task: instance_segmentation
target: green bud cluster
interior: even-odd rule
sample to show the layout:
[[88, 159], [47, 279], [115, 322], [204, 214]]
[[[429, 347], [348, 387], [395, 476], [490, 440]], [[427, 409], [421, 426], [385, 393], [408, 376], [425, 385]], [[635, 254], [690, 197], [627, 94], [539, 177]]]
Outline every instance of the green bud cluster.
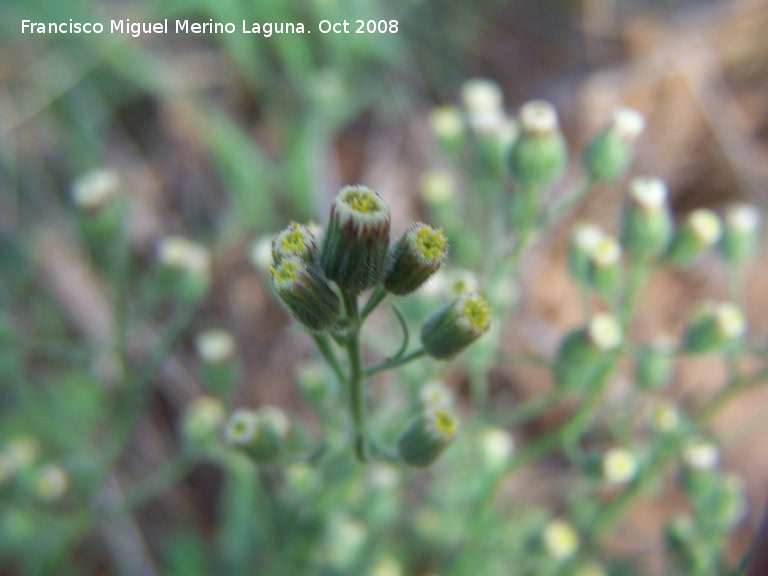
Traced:
[[[365, 423], [364, 377], [393, 368], [427, 355], [439, 359], [451, 359], [490, 329], [490, 306], [484, 299], [465, 288], [452, 296], [453, 301], [427, 319], [421, 327], [421, 348], [407, 352], [408, 333], [399, 353], [375, 365], [364, 368], [360, 348], [360, 330], [367, 317], [387, 295], [403, 296], [420, 288], [441, 269], [447, 258], [449, 247], [444, 230], [416, 221], [390, 246], [390, 210], [382, 198], [371, 189], [363, 186], [346, 186], [333, 199], [327, 224], [322, 232], [316, 227], [292, 223], [272, 239], [269, 253], [264, 254], [264, 242], [259, 243], [256, 261], [261, 268], [265, 259], [271, 259], [271, 282], [276, 294], [295, 320], [312, 335], [322, 355], [350, 398], [350, 413], [354, 426], [354, 448], [359, 461], [365, 462], [382, 454], [381, 446], [369, 438]], [[448, 406], [430, 406], [401, 437], [400, 450], [405, 463], [424, 466], [433, 461], [448, 444], [447, 423], [453, 421]], [[269, 438], [269, 434], [259, 433], [258, 418], [251, 413], [237, 412], [232, 418], [226, 433], [228, 443], [243, 447], [256, 459], [274, 451], [252, 447], [252, 438]], [[315, 372], [298, 379], [303, 392], [314, 404], [321, 404], [328, 391], [324, 374]], [[373, 288], [362, 309], [358, 300], [362, 291]], [[418, 429], [432, 439], [425, 445], [416, 440]], [[401, 312], [395, 308], [403, 328], [408, 330]], [[337, 346], [345, 356], [346, 362], [339, 360]]]

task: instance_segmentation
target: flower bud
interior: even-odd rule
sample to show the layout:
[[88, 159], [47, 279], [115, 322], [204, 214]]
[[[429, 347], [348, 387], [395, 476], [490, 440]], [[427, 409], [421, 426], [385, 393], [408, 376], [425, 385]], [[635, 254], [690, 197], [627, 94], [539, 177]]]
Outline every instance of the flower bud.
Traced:
[[590, 255], [605, 236], [603, 232], [598, 226], [591, 224], [580, 224], [575, 229], [571, 237], [568, 254], [568, 264], [569, 270], [574, 279], [580, 283], [585, 285], [589, 285]]
[[384, 200], [370, 188], [359, 186], [347, 186], [341, 190], [332, 202], [329, 222], [323, 240], [320, 261], [326, 278], [335, 281], [341, 288], [357, 293], [374, 286], [382, 279], [386, 271], [389, 246], [390, 226], [390, 211]]
[[496, 427], [489, 427], [482, 431], [479, 440], [480, 450], [485, 467], [492, 473], [497, 473], [503, 471], [508, 465], [512, 457], [514, 449], [514, 440], [511, 434], [505, 429]]
[[232, 413], [227, 422], [224, 432], [224, 437], [226, 444], [242, 451], [252, 458], [255, 462], [260, 463], [272, 461], [278, 456], [289, 429], [290, 424], [286, 416], [281, 410], [271, 407], [266, 407], [257, 411], [245, 410], [238, 410]]
[[632, 452], [626, 449], [620, 448], [614, 448], [609, 450], [603, 455], [602, 462], [602, 471], [604, 480], [608, 483], [614, 485], [626, 484], [634, 478], [638, 471], [638, 463], [636, 455]]
[[473, 79], [466, 82], [462, 89], [462, 101], [465, 109], [468, 122], [474, 135], [474, 152], [483, 170], [494, 172], [500, 172], [503, 168], [503, 155], [505, 146], [510, 142], [509, 132], [517, 130], [514, 124], [508, 120], [503, 110], [501, 89], [495, 82], [483, 79]]
[[608, 576], [608, 574], [603, 567], [595, 563], [591, 563], [587, 565], [579, 568], [574, 574], [574, 576]]
[[272, 248], [274, 236], [262, 236], [254, 241], [251, 246], [249, 253], [249, 259], [254, 268], [259, 271], [264, 273], [268, 272], [270, 267], [274, 264]]
[[35, 496], [41, 500], [47, 502], [54, 502], [60, 500], [66, 492], [69, 484], [69, 477], [67, 473], [61, 466], [54, 464], [45, 464], [35, 471], [34, 477], [32, 479], [32, 486]]
[[559, 128], [557, 114], [553, 106], [546, 101], [530, 101], [520, 109], [520, 122], [521, 132], [510, 148], [509, 165], [512, 177], [526, 187], [537, 188], [552, 183], [560, 177], [567, 163], [567, 146]]
[[355, 562], [365, 548], [366, 541], [368, 534], [365, 524], [342, 513], [338, 513], [330, 518], [326, 527], [323, 544], [320, 548], [322, 552], [322, 558], [327, 565], [326, 570], [322, 570], [323, 573], [350, 573], [349, 569]]
[[746, 498], [744, 482], [740, 477], [729, 474], [723, 478], [714, 496], [711, 509], [713, 520], [719, 524], [728, 533], [735, 524], [742, 520], [748, 511], [748, 503]]
[[587, 327], [572, 331], [563, 338], [555, 357], [554, 374], [557, 386], [567, 389], [586, 387], [591, 385], [606, 360], [610, 357], [609, 353], [619, 347], [622, 341], [622, 331], [619, 322], [612, 314], [597, 314], [592, 319]]
[[305, 400], [316, 406], [322, 404], [328, 396], [331, 390], [330, 381], [325, 369], [325, 365], [316, 361], [312, 361], [299, 364], [296, 375], [296, 380], [300, 391]]
[[683, 450], [683, 460], [689, 469], [701, 471], [711, 471], [717, 467], [719, 460], [719, 451], [716, 445], [708, 441], [701, 439], [694, 439], [687, 442]]
[[29, 470], [37, 462], [40, 455], [40, 443], [35, 437], [24, 435], [13, 439], [4, 446], [0, 452], [0, 489], [4, 485], [12, 481], [17, 474]]
[[311, 265], [295, 257], [289, 257], [283, 259], [277, 266], [271, 268], [272, 283], [279, 297], [295, 319], [306, 328], [311, 331], [321, 331], [331, 326], [338, 318], [341, 308], [340, 302], [338, 297], [328, 284]]
[[673, 230], [673, 224], [671, 215], [667, 206], [667, 187], [660, 179], [648, 177], [637, 177], [630, 182], [629, 201], [623, 212], [621, 238], [623, 244], [631, 255], [638, 260], [648, 260], [661, 255], [666, 248], [671, 238]]
[[461, 113], [456, 107], [448, 105], [442, 105], [433, 109], [429, 116], [429, 123], [432, 131], [438, 143], [445, 153], [452, 157], [457, 155], [462, 146], [464, 131], [464, 122]]
[[674, 235], [665, 257], [671, 264], [681, 266], [690, 263], [718, 241], [721, 235], [722, 229], [718, 216], [709, 209], [697, 209], [689, 215]]
[[481, 296], [467, 293], [460, 296], [453, 302], [436, 313], [423, 324], [421, 330], [421, 336], [422, 344], [427, 354], [437, 359], [449, 359], [456, 355], [489, 330], [491, 322], [490, 315], [491, 311], [489, 305]]
[[675, 343], [669, 338], [660, 338], [652, 343], [640, 346], [637, 353], [635, 364], [635, 379], [638, 387], [644, 390], [652, 390], [657, 389], [664, 385], [668, 378], [674, 363]]
[[80, 213], [79, 223], [81, 231], [95, 257], [103, 260], [110, 257], [108, 250], [113, 240], [123, 229], [125, 217], [125, 203], [120, 193], [121, 189], [119, 178], [114, 171], [107, 169], [99, 169], [84, 174], [75, 181], [72, 187], [72, 201]]
[[199, 334], [195, 340], [196, 351], [201, 363], [201, 376], [207, 388], [216, 395], [226, 394], [234, 385], [238, 377], [238, 367], [235, 361], [235, 342], [231, 333], [222, 329], [211, 329]]
[[223, 404], [217, 399], [206, 395], [195, 400], [184, 412], [181, 421], [181, 434], [183, 439], [188, 446], [195, 449], [204, 449], [214, 446], [218, 439], [219, 431], [225, 420], [225, 413]]
[[442, 170], [432, 170], [424, 174], [420, 182], [420, 195], [423, 201], [431, 208], [437, 210], [448, 207], [454, 207], [457, 194], [455, 181], [453, 177], [449, 172]]
[[393, 246], [390, 252], [389, 263], [383, 283], [385, 288], [390, 292], [399, 295], [409, 294], [420, 287], [440, 268], [447, 258], [448, 248], [448, 240], [441, 230], [422, 223], [414, 223], [400, 238]]
[[437, 458], [454, 440], [459, 428], [459, 421], [448, 407], [428, 407], [409, 424], [400, 436], [397, 443], [400, 456], [407, 464], [418, 467], [426, 467], [433, 463]]
[[656, 432], [666, 434], [675, 432], [680, 429], [681, 419], [680, 412], [677, 406], [668, 401], [664, 401], [660, 400], [655, 402], [650, 406], [649, 423], [650, 428]]
[[546, 551], [550, 557], [558, 561], [564, 561], [573, 557], [577, 552], [579, 545], [579, 538], [577, 533], [573, 527], [568, 523], [562, 520], [557, 519], [549, 522], [545, 525], [542, 534], [542, 542]]
[[685, 330], [682, 347], [688, 353], [704, 353], [730, 347], [743, 337], [746, 331], [746, 320], [741, 309], [733, 303], [704, 302], [695, 307], [690, 317]]
[[167, 237], [161, 241], [158, 251], [159, 270], [158, 274], [159, 282], [164, 289], [176, 296], [183, 302], [187, 304], [193, 303], [204, 297], [210, 285], [211, 267], [211, 256], [206, 248], [183, 237]]
[[472, 124], [474, 124], [473, 120], [479, 119], [478, 121], [487, 116], [497, 117], [503, 109], [503, 97], [501, 89], [496, 83], [490, 80], [480, 78], [476, 78], [466, 81], [462, 87], [461, 94], [462, 103]]
[[597, 134], [586, 147], [582, 159], [584, 167], [591, 180], [595, 182], [615, 179], [624, 172], [631, 159], [634, 142], [643, 131], [645, 127], [645, 120], [641, 114], [632, 109], [623, 107], [614, 111], [611, 123]]
[[315, 235], [319, 228], [302, 225], [294, 222], [274, 237], [272, 243], [272, 259], [273, 263], [279, 263], [283, 258], [290, 257], [296, 257], [308, 263], [315, 263], [319, 242], [319, 238]]
[[597, 292], [609, 297], [614, 295], [618, 290], [622, 275], [621, 264], [622, 248], [612, 236], [604, 235], [594, 246], [589, 254], [589, 267], [588, 271], [589, 283]]
[[425, 409], [438, 407], [451, 408], [454, 404], [454, 396], [452, 391], [443, 382], [436, 380], [432, 380], [425, 383], [419, 390], [418, 396], [420, 402]]
[[729, 262], [738, 263], [742, 262], [751, 256], [757, 246], [760, 222], [760, 211], [754, 206], [743, 204], [737, 204], [726, 210], [724, 233], [720, 245], [721, 252]]

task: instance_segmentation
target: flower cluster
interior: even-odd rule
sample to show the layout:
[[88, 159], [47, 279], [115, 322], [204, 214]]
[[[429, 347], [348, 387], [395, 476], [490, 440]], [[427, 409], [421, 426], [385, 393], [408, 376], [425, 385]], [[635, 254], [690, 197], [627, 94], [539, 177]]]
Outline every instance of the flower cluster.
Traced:
[[[274, 291], [295, 321], [312, 334], [324, 357], [350, 391], [351, 415], [356, 427], [356, 450], [361, 460], [368, 459], [368, 434], [365, 428], [361, 381], [365, 375], [398, 366], [424, 355], [443, 360], [453, 358], [490, 329], [491, 311], [486, 301], [475, 292], [462, 292], [423, 323], [421, 330], [421, 348], [406, 354], [405, 345], [399, 353], [379, 365], [366, 368], [361, 365], [359, 332], [363, 321], [385, 297], [409, 295], [425, 284], [446, 262], [449, 246], [444, 231], [421, 222], [414, 223], [394, 242], [390, 241], [391, 217], [388, 205], [376, 192], [366, 186], [346, 186], [333, 198], [326, 228], [293, 223], [274, 237], [272, 242], [270, 275]], [[400, 457], [409, 464], [423, 466], [430, 464], [455, 437], [458, 422], [450, 411], [442, 408], [418, 416], [401, 435], [398, 447]], [[338, 361], [334, 343], [338, 344], [346, 356], [346, 368]], [[364, 291], [373, 289], [363, 307], [359, 308], [358, 299]]]

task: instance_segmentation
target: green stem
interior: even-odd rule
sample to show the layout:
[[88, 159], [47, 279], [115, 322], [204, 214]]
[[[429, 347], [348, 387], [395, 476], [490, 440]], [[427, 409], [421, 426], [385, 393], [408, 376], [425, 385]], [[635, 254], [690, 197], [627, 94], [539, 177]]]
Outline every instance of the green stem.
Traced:
[[367, 377], [377, 373], [403, 365], [419, 358], [427, 354], [423, 348], [420, 348], [405, 355], [387, 360], [369, 367], [363, 371], [363, 375]]
[[387, 297], [388, 293], [383, 285], [379, 284], [374, 289], [369, 298], [366, 302], [360, 314], [361, 321], [363, 320], [374, 311], [377, 306]]
[[[672, 441], [668, 442], [661, 447], [646, 467], [642, 469], [637, 479], [628, 486], [624, 491], [605, 506], [596, 519], [593, 525], [593, 537], [597, 540], [609, 531], [618, 519], [622, 517], [624, 511], [630, 505], [634, 498], [648, 489], [663, 470], [685, 440], [685, 436], [681, 436]], [[768, 382], [768, 368], [763, 368], [751, 374], [732, 380], [701, 409], [695, 418], [697, 424], [702, 425], [712, 418], [718, 410], [739, 393], [764, 383]]]
[[143, 478], [126, 492], [121, 501], [103, 511], [102, 516], [95, 521], [106, 520], [120, 516], [142, 506], [155, 498], [185, 476], [190, 470], [192, 463], [181, 455], [176, 455], [165, 463], [160, 469]]
[[768, 382], [768, 368], [763, 368], [748, 375], [737, 377], [732, 380], [723, 388], [702, 408], [697, 417], [698, 421], [705, 421], [709, 419], [720, 409], [727, 403], [740, 393]]
[[576, 186], [563, 197], [560, 201], [552, 203], [551, 208], [542, 212], [541, 216], [537, 219], [537, 223], [541, 228], [546, 228], [553, 220], [561, 215], [572, 206], [578, 202], [588, 194], [594, 184], [591, 179], [587, 178]]
[[520, 425], [538, 416], [566, 395], [561, 388], [555, 388], [546, 393], [537, 395], [520, 403], [505, 411], [502, 417], [500, 417], [500, 423], [504, 426]]
[[327, 334], [317, 333], [312, 333], [311, 335], [321, 354], [336, 375], [342, 385], [348, 381], [333, 350], [331, 343]]
[[346, 349], [350, 367], [349, 380], [348, 380], [350, 395], [350, 408], [355, 428], [355, 452], [359, 461], [368, 462], [366, 434], [366, 428], [362, 387], [363, 372], [362, 368], [359, 336], [361, 320], [358, 305], [357, 296], [344, 290], [343, 297], [346, 313], [351, 323], [346, 342]]
[[502, 479], [516, 470], [560, 446], [574, 441], [588, 427], [612, 372], [620, 356], [620, 352], [616, 352], [597, 377], [596, 381], [582, 401], [578, 409], [565, 424], [530, 443], [517, 453], [504, 473], [498, 475], [484, 486], [470, 515], [467, 531], [468, 541], [453, 562], [454, 568], [448, 573], [457, 576], [463, 573], [469, 554], [476, 546], [483, 533], [481, 528], [492, 508], [496, 493]]

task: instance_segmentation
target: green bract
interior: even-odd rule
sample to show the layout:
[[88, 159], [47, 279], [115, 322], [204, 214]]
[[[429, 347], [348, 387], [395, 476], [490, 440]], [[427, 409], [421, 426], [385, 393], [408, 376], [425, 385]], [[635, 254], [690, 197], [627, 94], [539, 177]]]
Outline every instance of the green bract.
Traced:
[[383, 277], [386, 270], [390, 231], [390, 212], [388, 206], [372, 189], [361, 186], [349, 186], [342, 189], [332, 202], [330, 216], [323, 240], [320, 258], [321, 267], [327, 279], [335, 281], [340, 287], [354, 293], [358, 293], [377, 284]]
[[312, 266], [296, 257], [289, 257], [283, 259], [280, 263], [270, 268], [273, 286], [282, 301], [297, 321], [311, 331], [321, 331], [331, 326], [338, 318], [341, 307], [339, 299], [328, 284]]

